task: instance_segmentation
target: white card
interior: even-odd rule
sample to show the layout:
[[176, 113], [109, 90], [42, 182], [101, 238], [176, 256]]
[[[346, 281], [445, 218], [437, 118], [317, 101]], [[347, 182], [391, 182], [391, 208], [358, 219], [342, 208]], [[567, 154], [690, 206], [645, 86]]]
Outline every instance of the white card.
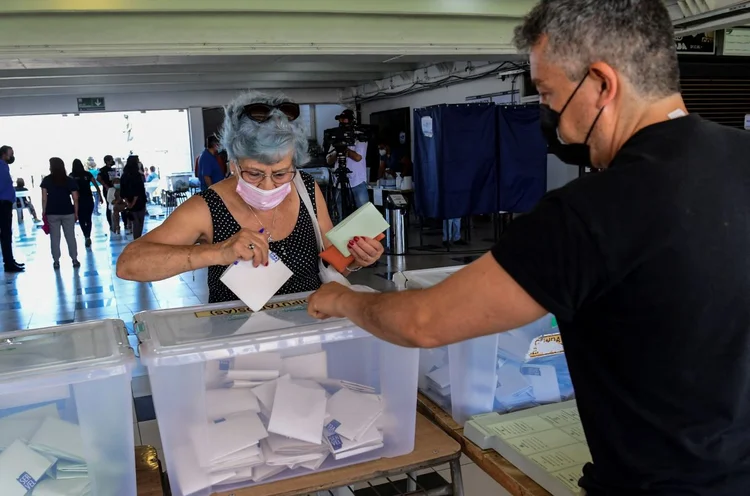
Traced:
[[326, 410], [326, 392], [322, 390], [311, 389], [297, 385], [285, 380], [280, 380], [277, 384], [273, 407], [268, 428], [268, 432], [315, 444], [321, 444], [321, 439]]
[[211, 448], [211, 460], [217, 460], [255, 445], [262, 439], [269, 435], [256, 413], [250, 413], [233, 416], [213, 423], [209, 423], [207, 435]]
[[518, 394], [531, 389], [529, 383], [518, 367], [510, 364], [506, 364], [498, 369], [497, 376], [499, 384], [496, 393], [496, 398], [502, 403], [509, 403], [514, 396]]
[[251, 389], [224, 389], [214, 389], [206, 391], [206, 407], [208, 420], [215, 420], [243, 412], [260, 412], [259, 401]]
[[341, 389], [329, 399], [327, 406], [328, 422], [326, 429], [342, 436], [349, 440], [356, 441], [366, 434], [368, 430], [382, 413], [383, 406], [378, 395], [353, 392], [347, 389]]
[[383, 435], [375, 426], [371, 426], [368, 430], [358, 441], [349, 440], [335, 434], [328, 435], [326, 441], [332, 452], [336, 455], [349, 451], [356, 450], [366, 447], [378, 446], [382, 447], [383, 443]]
[[42, 419], [28, 419], [0, 418], [0, 451], [4, 450], [17, 440], [21, 440], [28, 443], [41, 425]]
[[525, 365], [521, 368], [521, 372], [532, 387], [535, 400], [540, 404], [555, 403], [562, 401], [555, 367], [550, 365]]
[[48, 417], [42, 424], [29, 443], [29, 446], [39, 451], [61, 458], [74, 461], [85, 462], [85, 454], [79, 426], [53, 417]]
[[284, 380], [288, 380], [292, 379], [289, 375], [285, 375], [276, 380], [267, 382], [252, 389], [253, 393], [255, 394], [263, 408], [269, 415], [272, 410], [278, 382]]
[[20, 441], [16, 441], [7, 449], [0, 454], [0, 495], [5, 496], [24, 496], [38, 484], [39, 480], [55, 462], [29, 448], [26, 444]]
[[437, 385], [441, 388], [445, 388], [451, 386], [450, 379], [450, 368], [446, 365], [431, 372], [427, 374], [427, 377], [433, 381]]
[[256, 312], [260, 311], [288, 280], [292, 277], [293, 273], [280, 259], [275, 253], [269, 252], [269, 266], [253, 267], [252, 261], [240, 261], [230, 266], [222, 275], [220, 279], [227, 287], [251, 309]]
[[327, 367], [327, 354], [324, 350], [320, 352], [313, 354], [290, 357], [283, 359], [283, 373], [291, 376], [296, 379], [305, 379], [328, 378]]
[[253, 468], [253, 474], [252, 478], [254, 482], [258, 483], [264, 481], [281, 473], [288, 469], [286, 466], [277, 467], [265, 465]]

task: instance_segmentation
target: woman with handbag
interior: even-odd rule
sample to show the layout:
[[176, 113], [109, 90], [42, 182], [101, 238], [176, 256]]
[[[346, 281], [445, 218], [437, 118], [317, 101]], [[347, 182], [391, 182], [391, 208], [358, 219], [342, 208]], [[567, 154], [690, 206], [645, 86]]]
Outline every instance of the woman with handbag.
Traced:
[[[255, 266], [268, 264], [271, 250], [295, 273], [277, 293], [286, 294], [318, 290], [322, 282], [338, 279], [338, 274], [323, 266], [318, 254], [330, 245], [323, 236], [333, 227], [323, 195], [311, 176], [296, 169], [308, 161], [306, 132], [301, 121], [299, 105], [285, 97], [248, 92], [226, 106], [221, 143], [228, 155], [232, 177], [191, 198], [175, 210], [162, 225], [127, 247], [118, 260], [117, 273], [120, 278], [145, 282], [165, 279], [187, 271], [208, 267], [209, 301], [213, 303], [239, 299], [219, 280], [227, 266], [239, 260], [252, 261]], [[380, 242], [367, 238], [356, 238], [349, 242], [354, 261], [344, 272], [343, 276], [377, 262], [385, 250]]]

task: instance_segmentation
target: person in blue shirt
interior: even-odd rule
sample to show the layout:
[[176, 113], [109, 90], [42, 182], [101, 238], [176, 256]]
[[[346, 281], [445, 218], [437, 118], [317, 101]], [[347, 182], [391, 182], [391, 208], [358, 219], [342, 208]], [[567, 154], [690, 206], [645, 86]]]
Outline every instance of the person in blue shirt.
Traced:
[[15, 273], [24, 271], [24, 265], [15, 261], [12, 250], [12, 214], [16, 198], [15, 188], [10, 173], [10, 165], [14, 163], [15, 159], [13, 147], [5, 145], [0, 148], [0, 245], [2, 252], [5, 272]]
[[201, 191], [205, 191], [213, 185], [223, 180], [224, 176], [217, 158], [219, 151], [219, 139], [215, 136], [211, 136], [207, 138], [206, 148], [201, 155], [199, 159], [199, 178], [201, 185]]

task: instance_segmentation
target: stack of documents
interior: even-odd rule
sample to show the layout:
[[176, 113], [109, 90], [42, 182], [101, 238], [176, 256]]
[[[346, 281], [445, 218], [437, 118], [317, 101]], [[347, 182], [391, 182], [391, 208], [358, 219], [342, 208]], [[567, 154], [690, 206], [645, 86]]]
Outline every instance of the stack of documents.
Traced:
[[91, 490], [83, 443], [79, 426], [61, 419], [54, 403], [45, 406], [12, 413], [0, 418], [0, 495], [7, 496], [89, 496]]
[[197, 441], [205, 438], [209, 443], [209, 471], [213, 485], [225, 485], [251, 481], [258, 483], [275, 477], [286, 470], [303, 469], [313, 471], [320, 469], [329, 457], [339, 460], [378, 449], [383, 447], [383, 435], [379, 428], [379, 421], [383, 415], [384, 403], [373, 387], [328, 377], [328, 354], [319, 346], [309, 348], [306, 354], [291, 356], [282, 352], [257, 353], [206, 363], [206, 429], [195, 432], [196, 446], [203, 445]]
[[451, 395], [450, 372], [448, 364], [434, 370], [426, 375], [427, 389], [445, 398]]

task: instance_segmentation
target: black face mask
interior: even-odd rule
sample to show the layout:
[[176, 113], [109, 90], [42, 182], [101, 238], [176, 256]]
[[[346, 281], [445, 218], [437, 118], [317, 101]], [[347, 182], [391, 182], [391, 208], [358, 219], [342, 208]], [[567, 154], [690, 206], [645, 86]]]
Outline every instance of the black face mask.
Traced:
[[7, 162], [9, 165], [13, 164], [15, 160], [15, 156], [11, 156], [7, 161]]
[[592, 167], [590, 152], [588, 141], [601, 115], [603, 108], [600, 110], [591, 126], [583, 143], [564, 143], [559, 135], [559, 125], [561, 117], [588, 76], [588, 75], [582, 79], [559, 113], [544, 103], [540, 105], [540, 116], [542, 132], [548, 144], [548, 151], [556, 156], [566, 164], [585, 167]]

